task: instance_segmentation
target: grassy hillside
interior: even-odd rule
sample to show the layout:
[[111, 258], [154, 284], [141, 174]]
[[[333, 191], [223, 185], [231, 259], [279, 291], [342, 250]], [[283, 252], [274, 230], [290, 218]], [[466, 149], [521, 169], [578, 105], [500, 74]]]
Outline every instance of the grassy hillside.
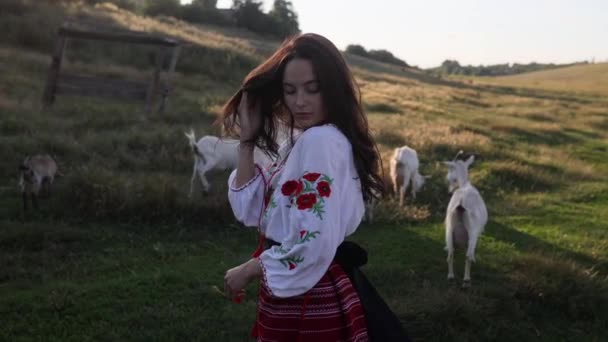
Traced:
[[[245, 32], [189, 25], [166, 18], [153, 19], [105, 8], [24, 6], [18, 21], [10, 11], [4, 11], [0, 19], [16, 23], [4, 37], [0, 47], [0, 205], [0, 340], [73, 340], [246, 341], [255, 313], [256, 286], [250, 287], [241, 306], [226, 301], [213, 288], [221, 285], [225, 270], [246, 259], [256, 245], [256, 235], [235, 223], [226, 199], [226, 172], [214, 173], [209, 197], [197, 193], [193, 202], [187, 198], [193, 160], [182, 132], [193, 126], [198, 135], [219, 132], [212, 122], [246, 73], [278, 44]], [[418, 198], [400, 209], [392, 196], [379, 203], [375, 224], [363, 224], [353, 238], [368, 250], [370, 259], [364, 270], [416, 340], [434, 341], [541, 340], [603, 341], [608, 300], [608, 99], [587, 93], [587, 87], [574, 81], [558, 91], [530, 83], [493, 85], [445, 80], [347, 55], [361, 88], [368, 116], [386, 167], [392, 149], [407, 143], [419, 151], [422, 174], [432, 176]], [[52, 44], [23, 44], [23, 31], [37, 38], [33, 18], [47, 18], [49, 23], [76, 17], [87, 22], [173, 35], [190, 42], [180, 58], [166, 115], [143, 116], [141, 104], [62, 96], [49, 112], [39, 111]], [[451, 160], [458, 150], [476, 154], [470, 177], [486, 200], [491, 218], [479, 243], [472, 273], [473, 287], [467, 291], [447, 282], [442, 219], [449, 197], [442, 160]], [[146, 48], [106, 46], [74, 41], [70, 48], [65, 66], [68, 70], [111, 77], [150, 78], [151, 70]], [[23, 218], [17, 182], [17, 167], [25, 155], [44, 152], [56, 156], [64, 177], [56, 181], [52, 197], [41, 201], [41, 211]], [[457, 253], [456, 278], [462, 277], [464, 262], [462, 253]]]
[[595, 94], [604, 96], [608, 95], [608, 63], [600, 63], [594, 64], [580, 65], [557, 69], [528, 73], [517, 75], [491, 78], [488, 82], [493, 84], [529, 88], [539, 88], [567, 92], [581, 92]]

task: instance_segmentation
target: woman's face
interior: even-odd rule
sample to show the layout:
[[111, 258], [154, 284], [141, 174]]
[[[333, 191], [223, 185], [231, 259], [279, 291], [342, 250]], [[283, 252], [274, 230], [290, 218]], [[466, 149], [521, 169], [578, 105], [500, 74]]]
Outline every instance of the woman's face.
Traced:
[[295, 127], [302, 129], [306, 129], [317, 124], [326, 119], [327, 114], [324, 107], [319, 82], [314, 72], [313, 66], [310, 60], [299, 58], [295, 58], [290, 61], [286, 65], [283, 77], [283, 93], [284, 101], [294, 119]]

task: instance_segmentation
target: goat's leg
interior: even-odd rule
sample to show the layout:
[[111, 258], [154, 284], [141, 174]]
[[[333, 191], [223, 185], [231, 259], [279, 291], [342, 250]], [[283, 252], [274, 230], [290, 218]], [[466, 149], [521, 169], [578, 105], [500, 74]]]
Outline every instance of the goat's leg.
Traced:
[[193, 167], [193, 171], [190, 182], [189, 198], [192, 199], [193, 197], [193, 193], [195, 185], [195, 183], [197, 175], [197, 167], [198, 161], [195, 160]]
[[394, 193], [396, 196], [399, 192], [399, 187], [397, 177], [396, 177], [392, 179]]
[[467, 247], [466, 257], [473, 262], [475, 262], [475, 250], [478, 237], [474, 234], [470, 234]]
[[50, 180], [49, 178], [45, 178], [42, 180], [41, 189], [41, 194], [43, 198], [49, 198], [50, 196]]
[[206, 195], [208, 193], [210, 188], [210, 184], [206, 178], [205, 176], [206, 172], [207, 172], [214, 168], [214, 167], [216, 163], [209, 160], [206, 161], [208, 162], [203, 165], [203, 166], [198, 168], [198, 171], [199, 177], [203, 186], [203, 191]]
[[454, 251], [455, 250], [448, 248], [447, 258], [448, 270], [447, 280], [452, 280], [455, 278], [453, 265], [454, 259]]
[[34, 208], [36, 209], [34, 210], [39, 210], [38, 200], [37, 197], [38, 197], [37, 194], [33, 193], [31, 193], [31, 196]]
[[50, 199], [51, 195], [51, 188], [55, 178], [51, 177], [47, 180], [47, 195]]
[[470, 258], [466, 257], [465, 262], [465, 267], [463, 281], [462, 287], [465, 288], [469, 288], [471, 285], [470, 271], [471, 269], [471, 262]]
[[23, 208], [23, 209], [25, 213], [28, 209], [28, 196], [27, 192], [22, 192]]
[[478, 239], [478, 235], [473, 233], [469, 233], [469, 237], [467, 245], [466, 259], [465, 264], [465, 272], [463, 280], [463, 288], [470, 287], [471, 277], [470, 278], [471, 263], [475, 261], [475, 253], [476, 243]]
[[411, 179], [411, 175], [406, 169], [404, 174], [400, 191], [400, 206], [403, 206], [403, 204], [405, 200], [406, 191]]
[[416, 188], [414, 183], [414, 179], [415, 175], [414, 174], [411, 178], [411, 187], [412, 191], [411, 189], [412, 199], [415, 200], [416, 198]]
[[373, 221], [374, 202], [373, 201], [369, 201], [371, 202], [367, 204], [366, 209], [366, 219], [368, 223], [372, 223]]
[[454, 275], [453, 260], [454, 262], [454, 252], [453, 233], [453, 229], [451, 219], [452, 221], [451, 213], [448, 213], [448, 217], [446, 221], [446, 245], [447, 257], [448, 271], [447, 280], [453, 280], [455, 276]]
[[199, 171], [199, 177], [201, 181], [203, 188], [203, 193], [208, 195], [210, 187], [210, 183], [208, 181], [205, 176], [205, 172], [207, 171]]

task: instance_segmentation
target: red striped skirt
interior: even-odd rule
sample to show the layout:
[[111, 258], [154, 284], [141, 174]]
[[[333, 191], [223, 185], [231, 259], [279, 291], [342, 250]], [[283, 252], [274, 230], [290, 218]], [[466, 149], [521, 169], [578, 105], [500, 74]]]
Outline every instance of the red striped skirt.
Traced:
[[262, 279], [258, 300], [257, 317], [252, 333], [253, 337], [257, 337], [257, 341], [295, 342], [300, 341], [329, 342], [344, 341], [353, 342], [368, 341], [367, 328], [363, 311], [358, 296], [343, 269], [337, 263], [332, 263], [327, 272], [312, 289], [301, 295], [288, 298], [280, 298], [271, 296], [270, 291]]

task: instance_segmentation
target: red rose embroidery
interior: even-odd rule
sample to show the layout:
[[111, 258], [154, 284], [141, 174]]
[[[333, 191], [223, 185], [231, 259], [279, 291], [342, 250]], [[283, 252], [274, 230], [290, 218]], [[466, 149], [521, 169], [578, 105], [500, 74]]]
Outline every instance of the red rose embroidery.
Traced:
[[281, 190], [282, 194], [286, 196], [288, 196], [292, 195], [297, 192], [296, 191], [298, 187], [300, 182], [293, 180], [289, 180], [282, 185]]
[[305, 230], [301, 230], [300, 233], [300, 238], [302, 239], [304, 235], [305, 235], [307, 231]]
[[304, 194], [298, 197], [296, 201], [299, 210], [309, 209], [313, 207], [313, 205], [317, 202], [316, 195], [311, 193], [307, 193], [309, 194]]
[[331, 193], [331, 189], [329, 183], [325, 181], [322, 181], [318, 183], [316, 188], [318, 192], [320, 197], [329, 197]]
[[289, 269], [289, 270], [293, 270], [296, 266], [296, 264], [290, 261], [289, 263], [288, 261]]
[[303, 178], [311, 182], [315, 182], [320, 176], [320, 174], [318, 173], [308, 173], [304, 175]]
[[295, 195], [301, 194], [299, 193], [302, 191], [303, 187], [303, 183], [302, 181], [298, 181], [297, 187], [296, 188]]

